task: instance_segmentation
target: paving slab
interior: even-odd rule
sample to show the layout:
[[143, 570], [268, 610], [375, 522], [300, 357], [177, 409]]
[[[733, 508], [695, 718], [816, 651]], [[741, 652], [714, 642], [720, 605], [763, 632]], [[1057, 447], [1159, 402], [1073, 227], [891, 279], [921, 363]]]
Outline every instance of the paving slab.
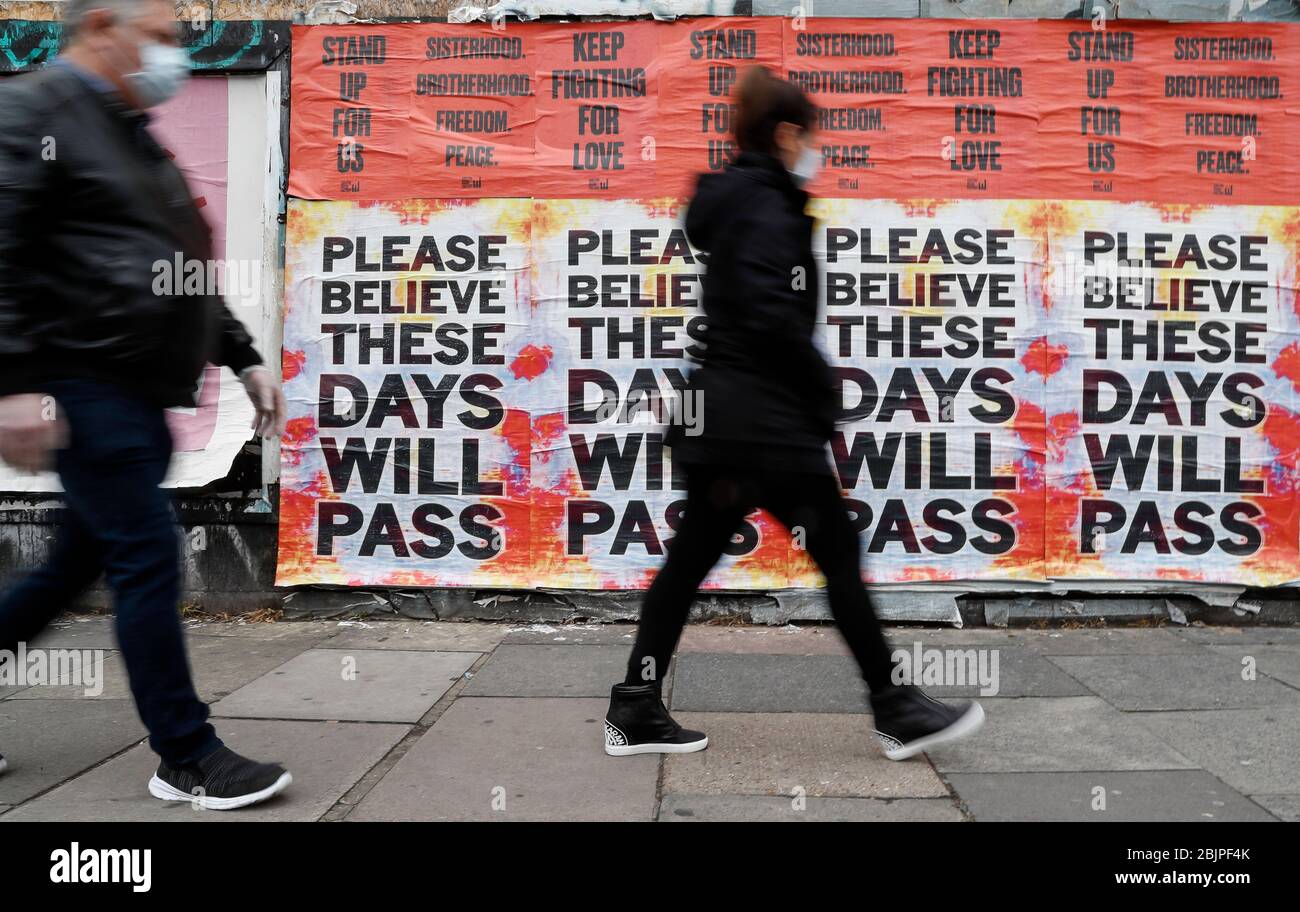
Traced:
[[851, 655], [837, 629], [828, 626], [790, 625], [775, 627], [737, 627], [706, 625], [689, 625], [684, 631], [678, 646], [678, 653], [710, 653], [796, 655]]
[[196, 636], [215, 636], [262, 640], [281, 640], [302, 642], [306, 648], [338, 634], [343, 628], [338, 621], [267, 621], [263, 622], [198, 620], [185, 622], [186, 633]]
[[803, 798], [801, 809], [793, 798], [743, 795], [671, 795], [663, 795], [658, 820], [662, 822], [960, 822], [963, 818], [954, 801], [948, 798], [913, 799], [839, 798]]
[[1204, 646], [1218, 655], [1229, 658], [1236, 662], [1238, 669], [1243, 667], [1243, 658], [1253, 657], [1258, 672], [1300, 690], [1300, 646], [1284, 645], [1244, 644]]
[[899, 763], [885, 759], [866, 717], [856, 714], [807, 713], [681, 713], [674, 716], [681, 725], [707, 733], [709, 748], [697, 753], [664, 756], [663, 794], [795, 796], [797, 787], [807, 796], [896, 798], [909, 797], [943, 797], [948, 794], [937, 774], [922, 757]]
[[146, 786], [157, 765], [157, 757], [143, 745], [6, 814], [0, 821], [127, 821], [196, 823], [246, 821], [316, 821], [410, 730], [407, 725], [251, 720], [214, 720], [220, 737], [240, 753], [260, 759], [283, 762], [294, 776], [294, 782], [284, 794], [257, 806], [226, 812], [204, 811], [186, 802], [163, 802], [149, 796]]
[[1300, 789], [1300, 707], [1269, 707], [1252, 710], [1197, 712], [1171, 712], [1144, 714], [1142, 721], [1150, 731], [1198, 765], [1245, 794], [1294, 792]]
[[[827, 624], [788, 624], [774, 627], [746, 627], [707, 625], [690, 625], [684, 630], [678, 652], [707, 652], [746, 654], [824, 655], [851, 655], [836, 626]], [[1011, 647], [1022, 645], [1026, 635], [1019, 631], [996, 630], [972, 628], [889, 627], [883, 630], [892, 647], [910, 649], [915, 642], [921, 642], [925, 647], [954, 645]]]
[[602, 753], [605, 701], [592, 699], [483, 697], [457, 700], [353, 810], [347, 820], [475, 820], [534, 821], [651, 820], [654, 814], [658, 758], [650, 755], [613, 758]]
[[[51, 649], [82, 649], [93, 650], [88, 661], [99, 665], [94, 674], [96, 680], [94, 686], [90, 686], [91, 677], [83, 670], [80, 674], [79, 683], [59, 683], [35, 684], [11, 695], [12, 700], [130, 700], [131, 694], [126, 669], [119, 653], [88, 646], [52, 646], [42, 648]], [[73, 680], [71, 676], [65, 675], [59, 680]]]
[[1228, 627], [1212, 625], [1203, 625], [1174, 628], [1178, 635], [1193, 642], [1210, 645], [1232, 645], [1238, 643], [1252, 643], [1282, 645], [1300, 645], [1300, 626], [1280, 627], [1251, 626], [1241, 627]]
[[624, 679], [629, 651], [628, 646], [596, 645], [576, 647], [561, 645], [501, 645], [477, 672], [463, 693], [467, 697], [601, 697], [608, 699], [612, 685]]
[[193, 677], [201, 698], [207, 701], [216, 701], [283, 665], [310, 647], [303, 641], [276, 639], [250, 639], [231, 637], [205, 637], [193, 636], [187, 640], [187, 649]]
[[[854, 660], [846, 656], [684, 653], [676, 658], [672, 702], [673, 709], [694, 711], [787, 712], [869, 712], [868, 693]], [[1043, 657], [1026, 649], [987, 647], [984, 669], [991, 672], [997, 661], [997, 675], [988, 679], [996, 683], [997, 695], [1012, 696], [1033, 694], [1051, 696], [1087, 695], [1090, 691]], [[936, 698], [980, 696], [981, 684], [943, 685], [923, 679], [916, 682]], [[953, 656], [955, 667], [974, 670], [964, 680], [978, 679], [979, 654], [967, 651], [986, 647], [951, 646], [953, 653], [944, 653], [940, 647], [932, 647], [940, 657]], [[915, 650], [908, 647], [908, 669], [915, 672]], [[920, 668], [924, 671], [931, 661], [923, 648]]]
[[384, 621], [361, 627], [340, 628], [336, 634], [318, 644], [320, 648], [349, 648], [417, 650], [486, 653], [497, 647], [510, 628], [503, 624], [455, 622]]
[[983, 728], [969, 739], [935, 748], [929, 755], [936, 768], [945, 773], [961, 771], [996, 772], [1181, 769], [1196, 767], [1195, 763], [1147, 729], [1149, 714], [1137, 717], [1123, 713], [1096, 697], [1067, 697], [1063, 698], [996, 698], [980, 700], [987, 716]]
[[213, 704], [214, 716], [384, 722], [417, 722], [470, 666], [476, 657], [474, 653], [383, 650], [312, 649], [299, 655]]
[[790, 712], [869, 713], [866, 688], [851, 657], [831, 655], [793, 655], [680, 653], [673, 664], [674, 685], [670, 696], [673, 711], [779, 713]]
[[938, 645], [1023, 646], [1033, 632], [1021, 629], [974, 627], [894, 626], [883, 628], [888, 641], [909, 644], [917, 640]]
[[535, 624], [533, 625], [508, 627], [502, 642], [509, 645], [624, 645], [630, 648], [635, 639], [636, 625], [628, 624], [555, 625], [549, 624]]
[[0, 803], [17, 804], [52, 787], [140, 741], [147, 735], [130, 700], [9, 700], [0, 705], [0, 752], [5, 755], [9, 768], [0, 778]]
[[[1150, 772], [1130, 771], [996, 774], [992, 773], [953, 774], [947, 777], [969, 813], [977, 821], [1161, 822], [1166, 821], [1275, 821], [1274, 817], [1203, 770]], [[1099, 793], [1095, 790], [1104, 789], [1104, 810], [1096, 810]]]
[[1300, 822], [1300, 794], [1264, 795], [1250, 795], [1253, 801], [1281, 820], [1289, 822]]
[[1179, 635], [1173, 628], [1156, 628], [1077, 629], [1067, 630], [1037, 630], [1021, 632], [1020, 641], [1029, 648], [1046, 655], [1116, 655], [1133, 654], [1137, 655], [1199, 653], [1203, 647], [1199, 643]]
[[66, 614], [58, 617], [51, 624], [29, 643], [30, 647], [55, 648], [103, 649], [110, 650], [118, 649], [114, 628], [115, 618], [111, 615], [74, 615]]
[[1100, 656], [1048, 656], [1049, 660], [1116, 707], [1129, 711], [1247, 708], [1272, 705], [1300, 706], [1300, 691], [1261, 675], [1253, 681], [1242, 680], [1242, 666], [1236, 659], [1208, 650], [1198, 655]]
[[909, 642], [894, 641], [892, 656], [903, 679], [920, 686], [928, 693], [939, 698], [968, 698], [1032, 696], [1055, 697], [1090, 695], [1088, 689], [1035, 650], [1014, 646], [1000, 645], [995, 642], [977, 643], [938, 642], [932, 639]]
[[[274, 639], [266, 640], [229, 637], [206, 637], [192, 636], [187, 638], [186, 648], [193, 678], [201, 699], [209, 701], [218, 699], [285, 663], [308, 647], [305, 643]], [[109, 652], [103, 656], [102, 689], [95, 699], [131, 699], [131, 693], [127, 671], [120, 652]], [[34, 686], [14, 695], [14, 699], [86, 699], [84, 684]], [[82, 647], [49, 647], [54, 648], [86, 648]]]

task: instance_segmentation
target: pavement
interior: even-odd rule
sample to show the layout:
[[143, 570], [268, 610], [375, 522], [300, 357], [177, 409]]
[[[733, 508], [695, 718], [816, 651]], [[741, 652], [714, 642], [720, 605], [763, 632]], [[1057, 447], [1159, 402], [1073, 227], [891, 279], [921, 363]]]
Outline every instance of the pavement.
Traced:
[[709, 733], [709, 749], [690, 755], [611, 758], [602, 752], [602, 723], [611, 683], [620, 679], [634, 631], [627, 625], [544, 626], [394, 620], [186, 623], [191, 665], [220, 735], [241, 754], [286, 763], [296, 779], [286, 794], [260, 806], [225, 814], [151, 799], [145, 787], [157, 761], [145, 744], [107, 617], [69, 615], [31, 647], [104, 650], [103, 692], [89, 697], [81, 685], [0, 686], [0, 749], [11, 765], [0, 778], [0, 823], [37, 820], [266, 821], [618, 820], [669, 821], [1299, 820], [1300, 809], [1300, 628], [1179, 627], [1051, 630], [889, 628], [926, 690], [939, 698], [976, 696], [986, 709], [987, 725], [973, 738], [900, 763], [885, 760], [874, 738], [866, 695], [834, 628], [690, 626], [666, 684], [669, 704], [680, 723]]

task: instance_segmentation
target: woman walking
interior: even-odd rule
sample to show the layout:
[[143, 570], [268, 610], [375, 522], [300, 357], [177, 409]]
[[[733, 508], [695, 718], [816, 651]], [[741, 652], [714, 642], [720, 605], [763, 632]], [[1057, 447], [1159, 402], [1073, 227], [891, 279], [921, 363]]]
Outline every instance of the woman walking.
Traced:
[[813, 342], [818, 303], [818, 273], [812, 250], [813, 218], [804, 212], [809, 195], [801, 187], [814, 174], [820, 156], [814, 139], [815, 107], [799, 87], [753, 66], [738, 85], [735, 137], [739, 155], [723, 172], [702, 174], [686, 215], [685, 228], [691, 244], [709, 254], [703, 301], [707, 324], [703, 365], [692, 373], [690, 392], [703, 409], [699, 435], [683, 435], [675, 422], [668, 439], [687, 478], [686, 508], [666, 561], [647, 592], [624, 682], [613, 687], [605, 725], [605, 751], [612, 755], [692, 752], [708, 746], [705, 734], [681, 729], [662, 703], [661, 685], [697, 590], [748, 513], [763, 507], [799, 537], [825, 577], [832, 614], [860, 667], [869, 690], [875, 728], [889, 758], [899, 760], [975, 731], [984, 716], [978, 703], [949, 706], [931, 699], [912, 686], [893, 684], [890, 651], [871, 608], [861, 576], [859, 542], [826, 452], [840, 406], [832, 372]]

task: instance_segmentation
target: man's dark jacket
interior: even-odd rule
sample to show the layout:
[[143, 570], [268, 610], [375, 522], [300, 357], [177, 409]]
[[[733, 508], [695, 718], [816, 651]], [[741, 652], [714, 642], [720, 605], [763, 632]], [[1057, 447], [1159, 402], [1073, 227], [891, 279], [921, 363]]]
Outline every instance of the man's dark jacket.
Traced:
[[818, 273], [812, 250], [813, 217], [804, 212], [808, 197], [775, 157], [744, 151], [723, 172], [702, 174], [684, 220], [691, 245], [709, 253], [702, 302], [707, 324], [701, 367], [694, 369], [689, 382], [703, 411], [699, 435], [677, 422], [668, 432], [676, 461], [826, 473], [830, 472], [825, 449], [839, 412], [839, 395], [832, 371], [813, 341], [818, 309]]
[[161, 406], [193, 405], [196, 382], [206, 362], [226, 365], [237, 371], [261, 362], [243, 325], [230, 312], [219, 294], [156, 294], [157, 263], [167, 263], [175, 273], [176, 255], [206, 265], [213, 259], [210, 229], [194, 203], [183, 176], [145, 128], [146, 116], [128, 107], [117, 94], [96, 92], [71, 66], [54, 66], [0, 81], [0, 321], [0, 395], [38, 391], [45, 381], [66, 376], [113, 381]]

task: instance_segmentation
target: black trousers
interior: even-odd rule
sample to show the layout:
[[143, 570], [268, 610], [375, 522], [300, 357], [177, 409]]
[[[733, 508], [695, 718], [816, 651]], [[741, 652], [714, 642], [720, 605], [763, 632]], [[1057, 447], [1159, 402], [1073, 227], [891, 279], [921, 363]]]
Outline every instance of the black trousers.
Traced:
[[181, 765], [201, 758], [222, 745], [208, 719], [209, 710], [196, 693], [190, 673], [178, 607], [180, 592], [179, 543], [169, 495], [161, 488], [174, 445], [162, 410], [105, 383], [66, 379], [48, 385], [70, 425], [70, 446], [58, 453], [57, 466], [66, 497], [65, 517], [49, 562], [25, 576], [0, 602], [0, 650], [15, 650], [18, 643], [31, 640], [103, 572], [114, 595], [116, 635], [140, 717], [148, 730], [150, 747], [170, 764]]
[[871, 606], [862, 578], [858, 536], [835, 478], [831, 475], [690, 465], [686, 468], [687, 502], [680, 527], [670, 543], [668, 557], [645, 595], [636, 641], [628, 665], [625, 683], [635, 685], [661, 681], [675, 649], [697, 590], [718, 560], [744, 517], [756, 507], [764, 508], [793, 533], [801, 532], [803, 545], [825, 576], [832, 615], [858, 663], [869, 688], [875, 693], [891, 685], [891, 654]]

